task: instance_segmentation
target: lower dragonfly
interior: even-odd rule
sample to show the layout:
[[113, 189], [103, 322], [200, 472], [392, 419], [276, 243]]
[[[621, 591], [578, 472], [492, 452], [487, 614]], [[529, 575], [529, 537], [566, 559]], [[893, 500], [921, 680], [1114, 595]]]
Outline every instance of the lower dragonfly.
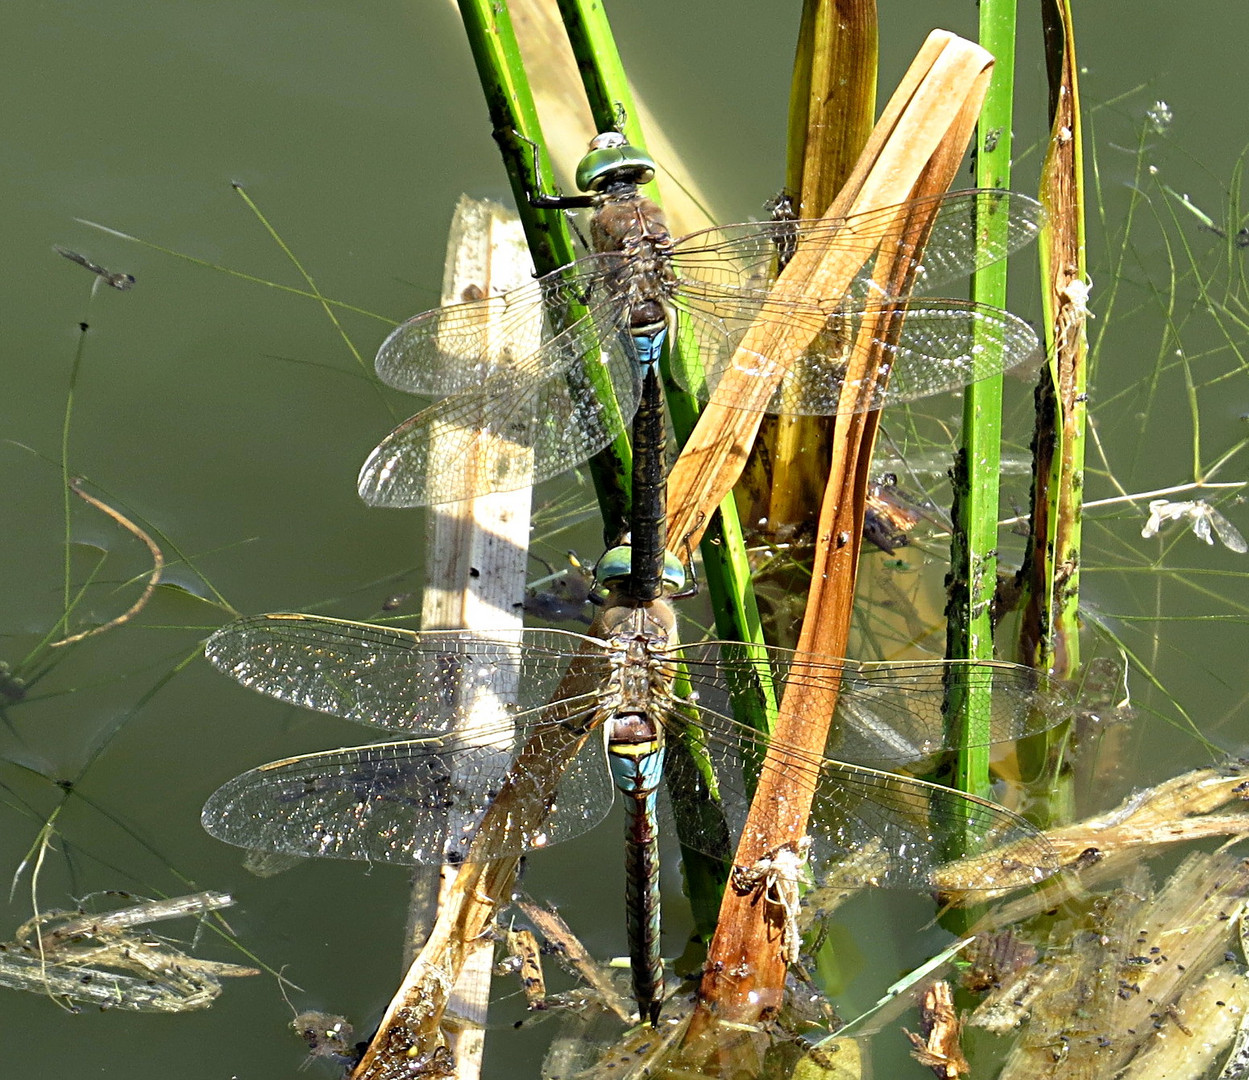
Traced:
[[[531, 485], [581, 464], [622, 434], [637, 403], [642, 368], [654, 362], [666, 336], [679, 340], [681, 359], [672, 373], [688, 390], [725, 406], [824, 416], [846, 409], [863, 411], [956, 389], [1040, 356], [1037, 335], [1025, 321], [1005, 311], [965, 300], [913, 298], [900, 292], [932, 288], [999, 259], [1036, 237], [1045, 215], [1037, 201], [1002, 189], [961, 191], [837, 219], [773, 220], [712, 228], [673, 239], [658, 207], [638, 190], [655, 177], [656, 163], [614, 131], [598, 135], [576, 171], [582, 196], [531, 196], [535, 206], [591, 209], [592, 253], [525, 286], [418, 314], [393, 330], [375, 358], [379, 378], [402, 391], [445, 399], [405, 421], [374, 449], [359, 473], [358, 492], [370, 505], [399, 506], [440, 504]], [[777, 277], [778, 244], [797, 257], [847, 251], [863, 265], [836, 297], [813, 295], [802, 277]], [[888, 376], [851, 406], [840, 398], [844, 374], [855, 349], [882, 349]], [[796, 338], [808, 342], [798, 357], [762, 354]], [[611, 383], [617, 402], [604, 401], [595, 385], [600, 373]], [[883, 322], [894, 328], [886, 341], [859, 332]], [[885, 280], [876, 265], [877, 257], [905, 272]], [[748, 376], [731, 391], [728, 373]], [[738, 350], [749, 330], [755, 346]]]
[[[873, 868], [860, 883], [930, 889], [951, 837], [973, 852], [1009, 844], [1009, 857], [986, 859], [981, 870], [984, 889], [1029, 885], [1058, 869], [1052, 848], [1026, 821], [992, 802], [889, 771], [943, 751], [942, 705], [951, 686], [991, 691], [990, 741], [1010, 741], [1053, 726], [1071, 712], [1063, 689], [1032, 669], [995, 662], [858, 663], [728, 642], [676, 643], [672, 608], [663, 600], [639, 604], [611, 591], [590, 635], [554, 629], [525, 628], [513, 642], [465, 630], [419, 631], [296, 614], [246, 616], [218, 630], [206, 645], [206, 657], [244, 685], [278, 699], [396, 733], [401, 739], [282, 759], [227, 781], [204, 805], [202, 823], [213, 836], [250, 849], [411, 865], [514, 856], [577, 836], [602, 820], [613, 800], [612, 770], [657, 732], [671, 750], [662, 768], [666, 786], [714, 804], [738, 831], [765, 760], [768, 737], [730, 715], [729, 696], [771, 680], [778, 692], [798, 681], [840, 687], [838, 732], [815, 763], [818, 773], [806, 876], [817, 884], [856, 852], [874, 852]], [[685, 843], [724, 859], [724, 836], [682, 800], [669, 806], [655, 793]], [[463, 704], [465, 691], [478, 700], [501, 684], [520, 686], [516, 707], [499, 706], [489, 722]], [[643, 1020], [658, 1017], [663, 981], [643, 969], [634, 989]], [[489, 850], [471, 846], [476, 822], [498, 797], [508, 806], [493, 808]], [[810, 760], [811, 753], [791, 746], [786, 757]], [[691, 692], [676, 692], [678, 667]]]

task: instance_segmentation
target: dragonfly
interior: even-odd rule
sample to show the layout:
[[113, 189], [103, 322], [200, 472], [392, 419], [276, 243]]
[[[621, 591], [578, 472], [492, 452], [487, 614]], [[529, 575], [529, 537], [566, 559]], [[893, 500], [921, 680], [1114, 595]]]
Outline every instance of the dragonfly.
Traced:
[[[777, 412], [830, 415], [839, 412], [842, 380], [861, 328], [890, 315], [898, 336], [882, 342], [889, 377], [852, 407], [864, 411], [952, 390], [1040, 356], [1037, 335], [1025, 321], [1002, 310], [969, 301], [912, 297], [1004, 257], [1037, 236], [1045, 215], [1037, 201], [1005, 190], [967, 190], [836, 219], [771, 220], [716, 227], [673, 239], [658, 207], [638, 190], [655, 177], [655, 162], [614, 131], [598, 135], [576, 171], [581, 196], [531, 195], [537, 206], [589, 209], [592, 253], [520, 287], [422, 313], [398, 326], [381, 345], [374, 365], [383, 382], [411, 393], [443, 399], [400, 424], [367, 458], [358, 477], [358, 492], [368, 504], [388, 506], [432, 505], [528, 486], [582, 463], [623, 433], [638, 402], [643, 372], [674, 337], [697, 353], [701, 366], [676, 364], [672, 375], [688, 390], [726, 405]], [[812, 296], [801, 283], [776, 278], [778, 250], [824, 252], [833, 247], [862, 254], [864, 266], [837, 297]], [[758, 322], [776, 331], [801, 326], [811, 343], [799, 358], [736, 351], [748, 329]], [[925, 243], [897, 222], [908, 213], [933, 215]], [[893, 259], [906, 271], [882, 282], [872, 273], [875, 253]], [[758, 378], [772, 380], [782, 362], [789, 372], [769, 397], [758, 392]], [[752, 375], [736, 390], [716, 391], [729, 371]], [[615, 391], [615, 403], [599, 398], [595, 376], [604, 376]]]
[[120, 291], [129, 291], [135, 283], [135, 277], [129, 273], [111, 271], [95, 263], [79, 253], [58, 245], [53, 245], [53, 250], [70, 260], [96, 274], [103, 282]]
[[591, 598], [602, 606], [614, 595], [615, 601], [642, 604], [661, 599], [683, 598], [694, 594], [698, 588], [691, 572], [688, 576], [681, 558], [667, 549], [666, 446], [662, 393], [656, 364], [645, 365], [642, 378], [640, 402], [633, 418], [631, 438], [632, 460], [631, 502], [628, 517], [629, 531], [623, 542], [609, 549], [596, 563]]
[[[686, 844], [725, 860], [761, 772], [785, 757], [812, 763], [818, 775], [805, 875], [816, 885], [852, 854], [873, 852], [872, 870], [858, 883], [930, 889], [951, 835], [976, 852], [1009, 844], [1009, 858], [984, 861], [983, 888], [1026, 886], [1058, 869], [1051, 846], [1026, 821], [994, 803], [891, 771], [947, 749], [941, 709], [950, 687], [987, 690], [991, 701], [989, 740], [1006, 742], [1049, 728], [1071, 713], [1064, 688], [1035, 670], [998, 662], [853, 662], [729, 642], [677, 643], [672, 606], [663, 600], [604, 607], [589, 634], [529, 627], [507, 640], [468, 630], [415, 630], [298, 614], [248, 616], [216, 631], [205, 646], [208, 660], [243, 684], [271, 697], [386, 731], [391, 740], [281, 759], [229, 780], [206, 801], [201, 819], [209, 834], [249, 849], [407, 865], [511, 857], [579, 836], [601, 820], [613, 803], [616, 771], [645, 762], [650, 799]], [[840, 689], [838, 724], [823, 755], [788, 746], [782, 758], [767, 758], [768, 736], [734, 718], [729, 699], [770, 681], [779, 693], [801, 681]], [[636, 979], [635, 990], [642, 1018], [658, 1017], [663, 979]], [[489, 847], [472, 846], [476, 822], [489, 810], [494, 815]], [[514, 706], [493, 697], [500, 685], [517, 686]], [[630, 871], [631, 888], [652, 888], [650, 877]], [[647, 758], [657, 734], [668, 753]], [[667, 788], [691, 797], [668, 801], [659, 778]], [[705, 807], [715, 807], [718, 824], [709, 824]], [[678, 667], [689, 689], [679, 693]]]

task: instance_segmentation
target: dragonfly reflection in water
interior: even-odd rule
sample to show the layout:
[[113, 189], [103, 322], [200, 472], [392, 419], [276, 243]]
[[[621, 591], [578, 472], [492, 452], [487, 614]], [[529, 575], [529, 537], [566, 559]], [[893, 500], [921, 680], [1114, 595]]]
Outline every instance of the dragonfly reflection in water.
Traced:
[[[889, 383], [855, 408], [873, 409], [958, 388], [1039, 356], [1037, 336], [1024, 321], [1000, 309], [961, 300], [903, 298], [899, 289], [930, 289], [1003, 257], [1035, 237], [1044, 215], [1038, 202], [1003, 189], [962, 191], [908, 204], [912, 216], [893, 206], [840, 219], [764, 221], [713, 228], [671, 239], [660, 210], [638, 191], [656, 173], [653, 161], [614, 132], [598, 136], [576, 171], [581, 197], [533, 196], [535, 205], [591, 208], [593, 254], [506, 293], [425, 312], [400, 325], [382, 344], [375, 363], [380, 378], [401, 390], [446, 399], [402, 423], [371, 454], [359, 473], [359, 493], [371, 505], [404, 506], [436, 504], [522, 487], [558, 474], [587, 459], [621, 434], [638, 399], [639, 370], [656, 357], [666, 332], [674, 328], [682, 343], [695, 343], [707, 380], [674, 371], [693, 392], [709, 397], [733, 364], [748, 374], [767, 378], [777, 362], [790, 363], [788, 375], [771, 396], [768, 411], [802, 414], [837, 413], [843, 372], [861, 326], [874, 324], [883, 314], [905, 315], [896, 341], [877, 344], [884, 352]], [[809, 296], [801, 282], [776, 281], [777, 244], [817, 254], [833, 249], [862, 252], [865, 265], [840, 297]], [[812, 343], [800, 358], [734, 354], [750, 324], [762, 323], [781, 341], [798, 326]], [[614, 386], [620, 413], [599, 401], [589, 376], [600, 361]], [[908, 272], [877, 282], [871, 256], [878, 250]], [[758, 408], [759, 394], [749, 378], [739, 397], [714, 396], [723, 405]], [[934, 211], [922, 252], [910, 221]]]
[[[414, 631], [303, 615], [262, 615], [245, 618], [216, 631], [206, 647], [207, 658], [245, 685], [279, 699], [407, 736], [400, 740], [300, 756], [260, 766], [227, 782], [205, 804], [202, 823], [211, 834], [240, 846], [308, 855], [410, 864], [463, 860], [472, 838], [471, 822], [505, 789], [510, 802], [489, 854], [473, 851], [473, 858], [513, 855], [568, 839], [597, 824], [613, 802], [613, 784], [603, 760], [608, 719], [634, 710], [661, 726], [667, 743], [692, 751], [668, 756], [664, 774], [668, 786], [719, 800], [732, 827], [739, 829], [766, 751], [766, 738], [728, 715], [728, 692], [770, 675], [778, 689], [798, 680], [840, 685], [840, 732], [819, 761], [808, 872], [817, 883], [848, 854], [868, 850], [880, 853], [869, 883], [929, 888], [946, 839], [957, 834], [977, 849], [1011, 841], [1010, 858], [985, 870], [984, 888], [1030, 884], [1056, 869], [1051, 849], [1028, 824], [1000, 806], [885, 770], [943, 749], [941, 711], [948, 684], [992, 689], [992, 741], [1010, 740], [1052, 726], [1068, 711], [1062, 691], [1033, 670], [1004, 663], [853, 663], [720, 642], [673, 646], [671, 607], [661, 601], [606, 610], [600, 618], [601, 638], [552, 629], [525, 629], [515, 645], [465, 630]], [[456, 687], [487, 691], [498, 681], [519, 681], [519, 706], [499, 711], [496, 723], [466, 739], [455, 731], [467, 718]], [[722, 839], [670, 807], [683, 841], [723, 858]], [[671, 675], [682, 664], [697, 700], [674, 697]], [[641, 1000], [642, 1017], [658, 1015], [658, 1000]], [[786, 757], [810, 760], [809, 752], [789, 747]]]

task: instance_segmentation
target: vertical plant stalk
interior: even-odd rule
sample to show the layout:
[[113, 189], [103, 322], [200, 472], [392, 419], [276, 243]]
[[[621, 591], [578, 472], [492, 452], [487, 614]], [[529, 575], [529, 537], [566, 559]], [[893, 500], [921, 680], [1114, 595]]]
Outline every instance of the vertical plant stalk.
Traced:
[[[487, 103], [495, 139], [499, 146], [538, 276], [573, 262], [576, 253], [563, 214], [531, 206], [528, 200], [532, 191], [552, 191], [554, 184], [533, 96], [506, 4], [489, 0], [459, 0], [461, 15]], [[627, 480], [631, 470], [631, 452], [624, 431], [627, 426], [621, 418], [618, 423], [622, 433], [609, 447], [591, 459], [590, 469], [605, 522], [618, 535], [627, 502]], [[614, 390], [603, 366], [589, 363], [585, 370], [602, 403], [614, 403]]]
[[[805, 0], [790, 95], [786, 191], [796, 196], [798, 218], [814, 217], [825, 212], [851, 172], [871, 132], [875, 114], [878, 61], [878, 26], [875, 0]], [[830, 457], [831, 422], [827, 417], [783, 416], [765, 418], [760, 434], [766, 454], [757, 449], [735, 493], [745, 521], [765, 521], [768, 533], [814, 528]]]
[[799, 194], [799, 216], [812, 216], [829, 205], [846, 181], [871, 133], [875, 114], [878, 65], [878, 29], [876, 0], [805, 0], [800, 28], [790, 102], [786, 189]]
[[1020, 648], [1030, 663], [1070, 678], [1080, 664], [1077, 621], [1086, 404], [1087, 304], [1082, 148], [1077, 74], [1069, 6], [1065, 0], [1047, 0], [1042, 6], [1050, 90], [1051, 137], [1042, 175], [1041, 196], [1050, 220], [1039, 241], [1048, 363], [1038, 390], [1038, 427], [1034, 440], [1033, 541], [1023, 573], [1027, 596]]
[[[639, 113], [633, 98], [602, 5], [592, 0], [558, 0], [595, 122], [600, 131], [621, 128], [631, 144], [645, 149]], [[735, 501], [726, 493], [719, 506], [720, 516], [705, 539], [669, 531], [669, 547], [684, 558], [684, 547], [702, 541], [706, 584], [711, 599], [718, 634], [724, 639], [762, 643], [762, 628], [752, 585], [742, 530]], [[672, 359], [666, 349], [661, 363], [666, 403], [678, 444], [683, 445], [698, 420], [699, 406], [695, 396], [680, 388], [672, 376], [672, 364], [698, 368], [697, 343], [678, 322], [677, 332], [668, 344], [678, 355]], [[650, 197], [663, 208], [657, 191]], [[686, 853], [695, 861], [700, 857], [691, 850]]]
[[[1002, 375], [970, 383], [963, 395], [962, 441], [954, 465], [953, 527], [947, 609], [947, 657], [954, 659], [991, 660], [994, 656], [992, 605], [997, 582], [997, 530], [1001, 449]], [[976, 130], [976, 187], [1009, 189], [1012, 140], [1016, 0], [982, 0], [980, 7], [980, 44], [995, 56], [996, 64]], [[951, 786], [985, 798], [990, 793], [989, 760], [991, 692], [988, 686], [963, 688], [947, 702], [946, 721], [959, 734]], [[1007, 265], [1003, 259], [977, 272], [972, 279], [972, 300], [998, 307], [1006, 307]], [[1008, 226], [1004, 215], [977, 221], [977, 244], [991, 244]]]
[[[596, 126], [601, 131], [620, 129], [631, 144], [645, 150], [640, 114], [632, 96], [602, 4], [588, 0], [559, 0], [560, 10]], [[718, 635], [728, 640], [762, 643], [762, 629], [736, 505], [730, 495], [721, 502], [720, 515], [702, 542], [706, 586], [711, 599]], [[678, 321], [676, 334], [671, 334], [661, 358], [665, 400], [678, 444], [684, 444], [698, 417], [698, 402], [694, 396], [679, 387], [672, 376], [672, 364], [698, 366], [697, 343]], [[700, 937], [711, 937], [724, 884], [724, 866], [681, 838], [682, 858], [690, 902]], [[677, 817], [681, 822], [703, 820], [703, 812], [715, 813], [717, 808], [687, 808]], [[686, 536], [668, 533], [668, 547], [685, 558]], [[670, 791], [673, 800], [688, 798], [688, 793]], [[663, 209], [658, 190], [649, 197]]]
[[[1042, 175], [1041, 198], [1050, 219], [1040, 238], [1042, 293], [1049, 364], [1042, 372], [1037, 391], [1037, 425], [1033, 441], [1034, 467], [1032, 543], [1021, 574], [1025, 595], [1020, 648], [1026, 662], [1071, 679], [1079, 668], [1078, 599], [1086, 421], [1088, 284], [1085, 245], [1083, 160], [1078, 81], [1070, 7], [1066, 0], [1044, 0], [1042, 14], [1050, 92], [1051, 137]], [[1024, 768], [1050, 776], [1046, 815], [1049, 823], [1070, 819], [1073, 796], [1059, 760], [1066, 728], [1058, 728], [1032, 748]]]
[[[891, 206], [943, 192], [955, 175], [986, 89], [992, 59], [983, 49], [943, 32], [932, 33], [883, 114], [848, 185], [829, 212], [836, 217], [856, 208]], [[846, 399], [834, 429], [833, 467], [822, 507], [812, 591], [798, 649], [825, 655], [844, 655], [849, 626], [867, 473], [878, 414], [854, 413]], [[785, 969], [779, 916], [756, 891], [727, 891], [700, 988], [700, 1002], [687, 1035], [688, 1053], [717, 1057], [715, 1021], [752, 1023], [781, 1005]], [[817, 765], [826, 745], [836, 695], [803, 679], [797, 662], [781, 707], [768, 767], [763, 770], [735, 861], [745, 868], [804, 837], [815, 789]], [[833, 251], [805, 257], [802, 245], [781, 276], [791, 294], [804, 281], [814, 295], [834, 296], [829, 283], [864, 255]], [[863, 326], [842, 394], [873, 393], [881, 354], [867, 343], [891, 340], [898, 327], [869, 322]], [[691, 490], [713, 494], [719, 483], [713, 478], [740, 460], [741, 432], [699, 442], [706, 458], [692, 461]], [[894, 221], [882, 225], [882, 238], [923, 239], [936, 208], [932, 205], [899, 209]], [[763, 354], [781, 363], [806, 346], [767, 326], [770, 332]], [[893, 287], [904, 285], [909, 269], [896, 266], [883, 251], [875, 271]], [[744, 338], [746, 348], [758, 348], [752, 328]], [[715, 463], [711, 451], [723, 446], [724, 462]], [[796, 754], [778, 752], [781, 745], [798, 748]]]

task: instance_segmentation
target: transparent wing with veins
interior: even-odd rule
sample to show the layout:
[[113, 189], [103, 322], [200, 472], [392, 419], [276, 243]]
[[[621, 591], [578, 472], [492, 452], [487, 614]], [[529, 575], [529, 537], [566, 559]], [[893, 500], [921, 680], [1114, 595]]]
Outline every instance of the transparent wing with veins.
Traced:
[[[503, 836], [492, 855], [514, 854], [569, 838], [597, 824], [612, 800], [599, 727], [610, 704], [596, 689], [550, 704], [570, 662], [580, 664], [591, 685], [605, 684], [613, 656], [610, 643], [558, 630], [526, 630], [516, 645], [464, 631], [421, 632], [303, 616], [258, 616], [226, 626], [209, 640], [208, 658], [244, 684], [270, 696], [415, 738], [287, 759], [243, 774], [220, 789], [204, 808], [204, 825], [216, 836], [236, 844], [298, 853], [402, 862], [435, 861], [467, 855], [472, 817], [491, 803], [507, 776], [517, 788], [517, 825]], [[685, 665], [697, 705], [660, 692], [652, 706], [666, 727], [669, 787], [713, 800], [737, 831], [766, 756], [767, 739], [728, 714], [728, 690], [772, 678], [779, 693], [795, 679], [840, 688], [842, 725], [821, 756], [787, 746], [785, 757], [809, 761], [817, 776], [811, 863], [820, 873], [867, 846], [883, 854], [873, 882], [927, 888], [954, 832], [973, 848], [1012, 841], [1013, 862], [994, 882], [1030, 883], [1054, 869], [1052, 851], [1027, 823], [997, 805], [887, 771], [889, 766], [922, 759], [949, 745], [939, 719], [949, 685], [991, 691], [990, 741], [1008, 741], [1055, 725], [1068, 711], [1063, 691], [1032, 670], [1007, 664], [869, 664], [805, 657], [777, 648], [744, 655], [734, 643], [702, 643], [656, 654]], [[519, 703], [465, 741], [455, 730], [470, 719], [456, 686], [487, 691], [500, 676], [520, 686]], [[682, 841], [723, 857], [723, 836], [677, 810]], [[566, 771], [556, 779], [539, 775], [546, 761], [568, 751], [571, 730], [580, 741]], [[534, 783], [516, 782], [517, 759], [525, 750]], [[523, 805], [527, 792], [554, 791], [549, 805]]]

